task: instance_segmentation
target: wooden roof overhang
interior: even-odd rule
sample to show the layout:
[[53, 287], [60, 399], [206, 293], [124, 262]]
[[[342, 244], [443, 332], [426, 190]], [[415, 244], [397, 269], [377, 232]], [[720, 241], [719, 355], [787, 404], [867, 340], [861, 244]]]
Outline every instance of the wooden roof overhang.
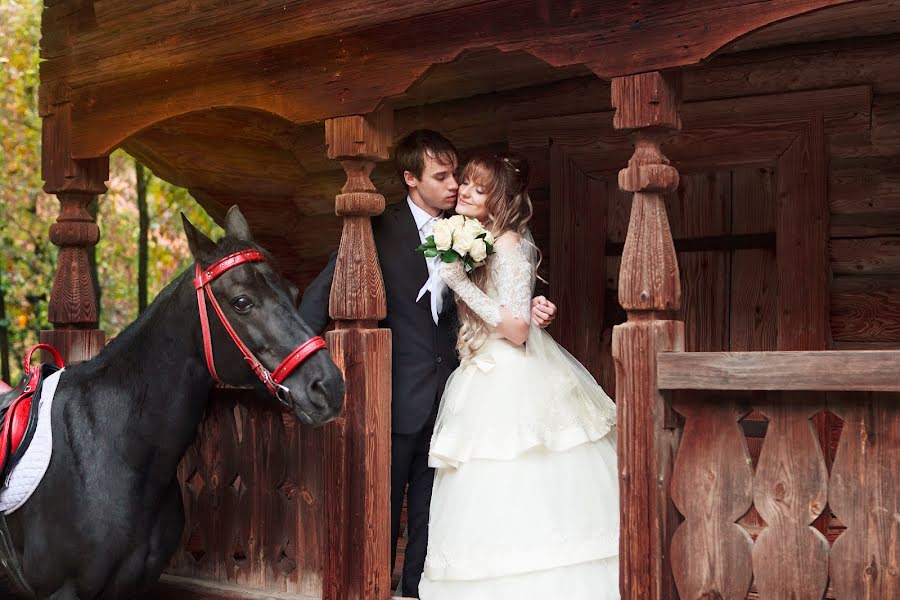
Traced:
[[[210, 1], [165, 0], [145, 3], [73, 0], [47, 3], [43, 23], [40, 107], [56, 157], [44, 162], [102, 157], [121, 145], [164, 178], [189, 189], [216, 217], [232, 202], [259, 207], [248, 215], [264, 241], [279, 247], [300, 228], [336, 239], [340, 225], [333, 216], [333, 197], [345, 180], [337, 164], [326, 157], [323, 119], [370, 112], [387, 102], [394, 110], [397, 131], [414, 128], [422, 109], [403, 108], [579, 76], [608, 77], [696, 64], [757, 29], [772, 26], [744, 40], [747, 48], [799, 39], [807, 30], [832, 29], [860, 19], [816, 17], [819, 9], [870, 14], [843, 0], [636, 2], [632, 3], [530, 0], [353, 1], [235, 2], [226, 6]], [[308, 255], [318, 242], [292, 241], [292, 255]], [[796, 27], [798, 14], [811, 26]], [[597, 101], [608, 108], [608, 94]]]
[[44, 19], [42, 109], [61, 101], [72, 102], [72, 157], [85, 158], [106, 154], [134, 134], [171, 117], [221, 106], [237, 106], [273, 113], [292, 123], [305, 123], [336, 116], [371, 113], [384, 99], [400, 95], [432, 65], [450, 61], [468, 48], [495, 47], [505, 51], [524, 50], [555, 67], [582, 64], [602, 78], [696, 64], [726, 44], [765, 25], [848, 0], [785, 0], [762, 2], [699, 0], [692, 2], [549, 2], [545, 0], [521, 0], [413, 2], [238, 2], [227, 5], [171, 0], [151, 3], [143, 11], [130, 2], [62, 2], [48, 7]]
[[[611, 110], [608, 79], [618, 75], [693, 65], [726, 53], [752, 51], [771, 53], [786, 45], [897, 32], [896, 3], [889, 0], [773, 0], [758, 2], [700, 0], [689, 3], [649, 2], [627, 3], [531, 0], [442, 0], [435, 2], [351, 1], [235, 2], [224, 6], [211, 0], [156, 0], [137, 5], [123, 0], [47, 0], [43, 22], [40, 106], [44, 122], [44, 177], [47, 191], [103, 193], [106, 168], [103, 156], [121, 146], [164, 179], [186, 188], [218, 220], [230, 204], [240, 204], [261, 242], [275, 253], [285, 274], [302, 284], [318, 272], [340, 236], [341, 222], [334, 214], [334, 197], [347, 179], [339, 163], [327, 157], [324, 119], [387, 108], [393, 115], [394, 139], [417, 127], [428, 126], [444, 131], [464, 152], [480, 145], [506, 144], [512, 122], [535, 117], [533, 106], [554, 101], [542, 91], [551, 87], [556, 97], [577, 97], [581, 113]], [[710, 97], [706, 88], [722, 88], [714, 98], [736, 93], [714, 71], [725, 57], [709, 68], [686, 70], [683, 100]], [[392, 201], [403, 193], [389, 169], [381, 166], [371, 175], [376, 188]], [[470, 123], [473, 112], [482, 114], [478, 124]]]

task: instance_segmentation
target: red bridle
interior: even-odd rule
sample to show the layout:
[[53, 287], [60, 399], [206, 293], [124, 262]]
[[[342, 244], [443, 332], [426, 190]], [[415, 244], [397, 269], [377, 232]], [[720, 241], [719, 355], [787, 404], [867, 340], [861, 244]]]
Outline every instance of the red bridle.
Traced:
[[216, 381], [223, 383], [219, 377], [215, 368], [205, 299], [208, 298], [226, 330], [244, 356], [254, 372], [266, 386], [269, 391], [283, 403], [288, 404], [288, 400], [283, 394], [289, 390], [282, 383], [286, 377], [311, 355], [317, 351], [326, 348], [325, 340], [320, 336], [313, 337], [301, 344], [292, 352], [272, 371], [267, 370], [244, 343], [240, 339], [232, 327], [211, 290], [206, 288], [212, 281], [230, 269], [247, 262], [266, 261], [265, 255], [256, 250], [243, 250], [222, 258], [206, 269], [202, 269], [197, 262], [194, 283], [197, 295], [206, 361], [211, 374]]

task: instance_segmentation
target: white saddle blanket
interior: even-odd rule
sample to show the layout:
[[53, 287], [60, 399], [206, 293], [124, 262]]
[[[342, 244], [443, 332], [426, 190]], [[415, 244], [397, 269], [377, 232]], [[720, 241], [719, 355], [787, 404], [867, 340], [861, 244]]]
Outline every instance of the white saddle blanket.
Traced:
[[64, 368], [49, 376], [44, 380], [39, 401], [39, 409], [37, 426], [31, 442], [24, 454], [12, 471], [0, 491], [0, 511], [9, 514], [21, 507], [30, 497], [41, 481], [49, 465], [52, 451], [51, 412], [52, 403], [59, 380]]

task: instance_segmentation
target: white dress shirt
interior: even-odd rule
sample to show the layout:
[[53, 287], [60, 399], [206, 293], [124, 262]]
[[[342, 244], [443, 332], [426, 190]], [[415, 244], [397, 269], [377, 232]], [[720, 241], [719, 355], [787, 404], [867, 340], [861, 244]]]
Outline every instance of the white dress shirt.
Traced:
[[[434, 217], [418, 206], [407, 196], [407, 202], [416, 224], [421, 244], [425, 242], [427, 237], [432, 234], [433, 226], [435, 222], [443, 217], [443, 213]], [[443, 280], [439, 278], [431, 290], [432, 296], [432, 303], [435, 309], [434, 314], [440, 314], [442, 307], [444, 294], [447, 288]], [[425, 259], [429, 277], [432, 278], [436, 269], [439, 268], [438, 261], [438, 257], [426, 258]]]

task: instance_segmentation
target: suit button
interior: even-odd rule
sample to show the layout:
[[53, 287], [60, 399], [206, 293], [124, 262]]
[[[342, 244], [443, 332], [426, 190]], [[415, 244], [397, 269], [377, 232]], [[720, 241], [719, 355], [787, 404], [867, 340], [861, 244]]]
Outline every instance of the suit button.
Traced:
[[437, 358], [436, 356], [436, 361], [437, 363], [441, 363], [442, 361], [442, 357], [438, 356]]

